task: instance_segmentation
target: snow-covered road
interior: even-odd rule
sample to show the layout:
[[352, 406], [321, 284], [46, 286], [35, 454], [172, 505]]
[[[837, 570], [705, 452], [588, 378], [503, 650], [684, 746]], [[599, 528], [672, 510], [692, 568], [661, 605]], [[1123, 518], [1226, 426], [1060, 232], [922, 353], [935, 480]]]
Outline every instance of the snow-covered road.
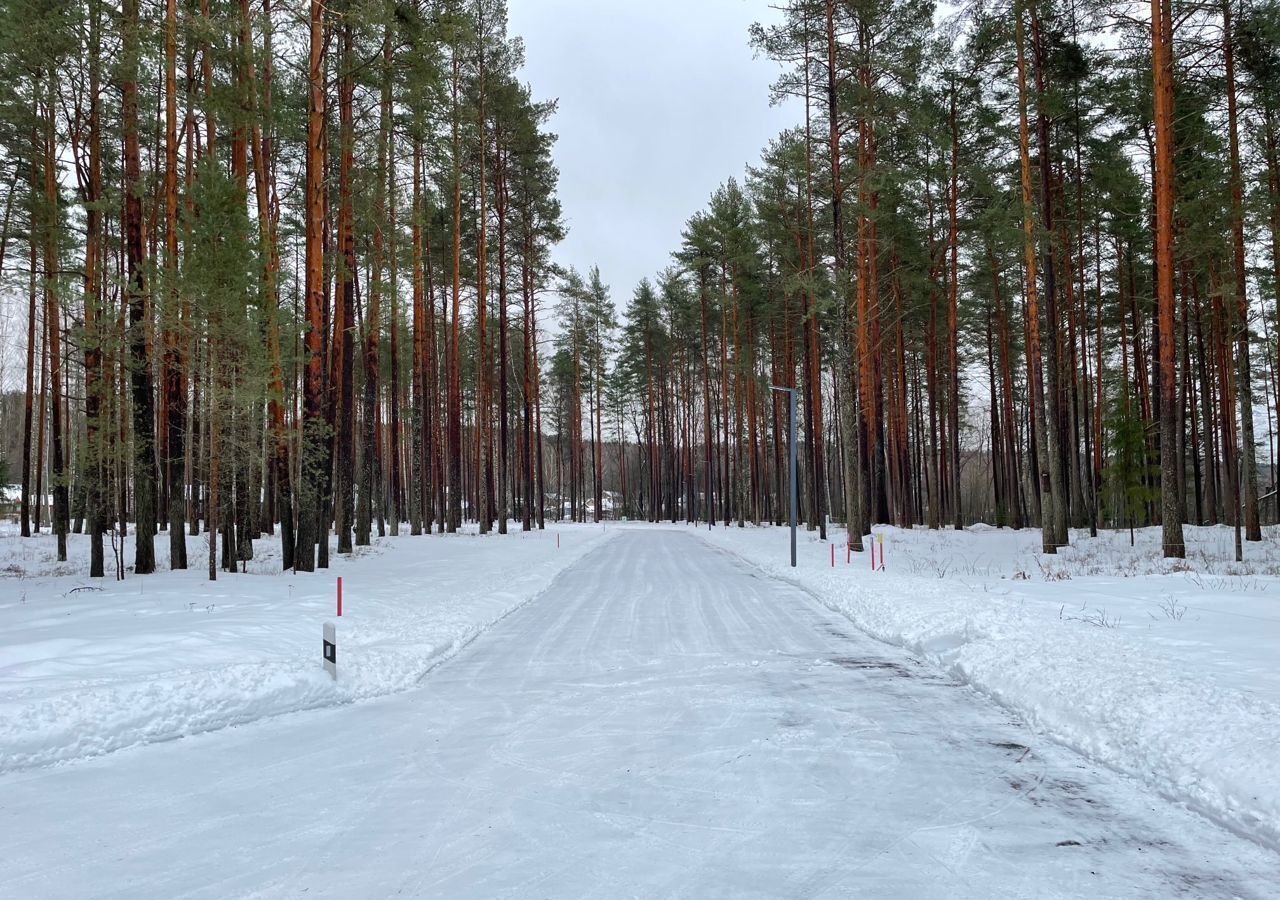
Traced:
[[6, 898], [117, 897], [601, 897], [1131, 898], [1280, 896], [1280, 858], [1011, 723], [1008, 715], [903, 652], [864, 637], [796, 588], [769, 580], [685, 532], [636, 529], [593, 552], [560, 575], [545, 596], [512, 614], [409, 692], [365, 703], [297, 714], [82, 762], [0, 776], [1, 896]]

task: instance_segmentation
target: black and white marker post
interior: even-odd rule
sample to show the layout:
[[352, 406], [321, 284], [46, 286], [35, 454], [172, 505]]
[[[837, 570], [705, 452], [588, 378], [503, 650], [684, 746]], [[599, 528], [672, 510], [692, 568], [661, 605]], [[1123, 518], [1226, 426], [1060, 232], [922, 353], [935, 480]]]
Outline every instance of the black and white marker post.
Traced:
[[797, 474], [797, 389], [793, 387], [785, 387], [770, 385], [772, 391], [785, 392], [789, 395], [789, 471], [790, 493], [790, 533], [791, 567], [797, 567], [796, 539], [798, 511]]
[[336, 682], [337, 676], [337, 652], [336, 625], [332, 622], [326, 622], [323, 626], [323, 663], [325, 669]]

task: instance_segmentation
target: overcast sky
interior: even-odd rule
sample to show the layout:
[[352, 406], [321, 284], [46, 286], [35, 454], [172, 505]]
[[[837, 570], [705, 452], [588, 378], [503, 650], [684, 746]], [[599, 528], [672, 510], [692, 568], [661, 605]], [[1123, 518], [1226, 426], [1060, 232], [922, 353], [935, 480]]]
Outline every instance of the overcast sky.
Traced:
[[625, 309], [637, 282], [668, 265], [686, 219], [704, 206], [714, 189], [732, 175], [741, 181], [745, 165], [756, 162], [768, 141], [803, 115], [795, 108], [769, 106], [768, 87], [780, 70], [773, 61], [754, 57], [747, 31], [752, 21], [777, 21], [768, 0], [509, 0], [510, 31], [526, 40], [527, 62], [524, 74], [537, 99], [559, 99], [559, 108], [550, 128], [559, 136], [554, 155], [560, 172], [560, 197], [570, 234], [556, 252], [557, 261], [583, 270], [598, 264], [619, 310]]

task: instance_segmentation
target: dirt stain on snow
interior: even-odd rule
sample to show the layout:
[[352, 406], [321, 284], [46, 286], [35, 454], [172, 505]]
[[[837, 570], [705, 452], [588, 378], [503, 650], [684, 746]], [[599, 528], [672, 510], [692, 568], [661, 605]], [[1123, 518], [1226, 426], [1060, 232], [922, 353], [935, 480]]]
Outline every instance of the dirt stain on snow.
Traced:
[[1001, 741], [1003, 742], [992, 742], [992, 746], [1021, 755], [1029, 752], [1029, 748], [1022, 744], [1014, 742]]
[[885, 660], [840, 656], [829, 658], [831, 663], [845, 668], [859, 670], [882, 671], [901, 677], [911, 677], [912, 673], [905, 667], [897, 663]]

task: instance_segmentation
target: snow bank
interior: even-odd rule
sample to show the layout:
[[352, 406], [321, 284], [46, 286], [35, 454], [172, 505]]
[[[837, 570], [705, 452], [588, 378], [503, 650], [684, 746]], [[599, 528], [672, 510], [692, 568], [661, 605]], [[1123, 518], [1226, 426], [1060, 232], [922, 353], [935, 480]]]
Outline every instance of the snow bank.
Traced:
[[[410, 688], [432, 667], [467, 644], [484, 630], [543, 591], [560, 571], [615, 534], [597, 527], [559, 526], [546, 532], [383, 538], [346, 560], [332, 554], [333, 568], [311, 574], [278, 573], [278, 555], [270, 538], [257, 541], [250, 574], [220, 573], [216, 583], [205, 580], [205, 546], [189, 540], [190, 571], [168, 573], [165, 536], [157, 540], [162, 571], [152, 576], [92, 582], [79, 569], [88, 552], [73, 535], [69, 564], [54, 564], [52, 539], [0, 535], [0, 586], [0, 771], [44, 765], [249, 722], [264, 717], [371, 698]], [[321, 668], [321, 624], [334, 615], [334, 575], [344, 578], [344, 615], [338, 621], [339, 677], [335, 683]]]
[[[1254, 590], [1258, 595], [1249, 613], [1196, 616], [1154, 615], [1151, 628], [1122, 627], [1119, 615], [1087, 607], [1094, 585], [1052, 575], [1063, 562], [1041, 562], [1056, 594], [1038, 583], [1024, 593], [988, 573], [972, 587], [947, 570], [935, 545], [934, 561], [944, 572], [936, 578], [871, 571], [865, 554], [855, 554], [851, 565], [830, 566], [826, 544], [804, 546], [797, 570], [788, 566], [785, 529], [714, 530], [698, 532], [710, 543], [729, 549], [768, 574], [794, 582], [876, 638], [908, 648], [991, 697], [1056, 740], [1147, 783], [1162, 794], [1270, 847], [1280, 849], [1280, 706], [1270, 689], [1259, 692], [1235, 686], [1248, 679], [1229, 677], [1235, 645], [1251, 648], [1258, 628], [1275, 629], [1280, 583], [1269, 573], [1236, 576], [1253, 580], [1227, 586], [1225, 591]], [[1113, 604], [1124, 601], [1123, 583], [1132, 585], [1130, 605], [1163, 601], [1163, 609], [1196, 572], [1105, 580]], [[891, 568], [916, 542], [974, 541], [972, 536], [886, 530]], [[1270, 643], [1271, 677], [1276, 675], [1276, 643]], [[1186, 623], [1182, 640], [1168, 636]]]

